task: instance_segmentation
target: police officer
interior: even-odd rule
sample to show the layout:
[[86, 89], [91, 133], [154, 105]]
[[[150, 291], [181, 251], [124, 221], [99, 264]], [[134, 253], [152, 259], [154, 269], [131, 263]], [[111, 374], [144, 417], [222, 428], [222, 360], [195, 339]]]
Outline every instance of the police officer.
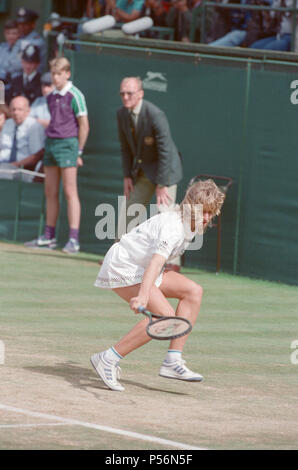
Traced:
[[16, 20], [18, 24], [19, 31], [20, 37], [20, 48], [22, 52], [27, 46], [31, 44], [37, 46], [40, 51], [40, 61], [39, 72], [42, 72], [45, 67], [46, 63], [46, 45], [45, 41], [39, 34], [35, 29], [36, 27], [36, 22], [39, 17], [39, 15], [34, 11], [24, 7], [22, 7], [17, 10]]
[[18, 96], [25, 96], [29, 100], [30, 106], [37, 97], [42, 96], [41, 83], [41, 77], [38, 68], [40, 64], [40, 55], [39, 48], [34, 45], [28, 45], [21, 55], [21, 58], [23, 73], [15, 78], [11, 81], [11, 88], [8, 97], [8, 102], [10, 102], [13, 97]]
[[4, 32], [5, 42], [0, 43], [0, 79], [4, 82], [5, 86], [5, 93], [9, 93], [11, 82], [11, 80], [22, 72], [21, 60], [19, 56], [20, 50], [18, 38], [19, 38], [18, 26], [17, 22], [12, 20], [8, 20], [4, 25]]

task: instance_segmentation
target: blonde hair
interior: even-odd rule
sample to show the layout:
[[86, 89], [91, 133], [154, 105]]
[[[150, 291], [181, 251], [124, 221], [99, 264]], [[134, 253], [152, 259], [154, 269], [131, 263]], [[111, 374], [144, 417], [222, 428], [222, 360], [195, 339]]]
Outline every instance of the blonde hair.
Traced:
[[[219, 215], [225, 198], [225, 194], [215, 183], [211, 178], [206, 180], [200, 180], [192, 184], [187, 190], [184, 198], [180, 205], [180, 209], [182, 213], [188, 213], [192, 222], [199, 218], [202, 211], [211, 213], [212, 217]], [[190, 210], [186, 210], [187, 207]]]
[[50, 67], [51, 71], [53, 70], [70, 72], [71, 70], [71, 65], [68, 59], [64, 57], [57, 57], [59, 58], [54, 58], [54, 59], [50, 61]]

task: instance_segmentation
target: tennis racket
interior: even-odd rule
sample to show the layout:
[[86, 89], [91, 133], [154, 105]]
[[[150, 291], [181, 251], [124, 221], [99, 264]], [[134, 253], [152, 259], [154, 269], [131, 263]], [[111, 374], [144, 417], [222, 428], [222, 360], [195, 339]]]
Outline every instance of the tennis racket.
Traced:
[[[178, 338], [188, 334], [192, 330], [192, 326], [189, 320], [182, 317], [170, 316], [163, 316], [156, 314], [154, 314], [147, 310], [143, 307], [139, 307], [138, 310], [149, 318], [149, 323], [146, 329], [147, 334], [154, 339], [162, 340], [166, 340]], [[153, 320], [154, 317], [157, 320]]]

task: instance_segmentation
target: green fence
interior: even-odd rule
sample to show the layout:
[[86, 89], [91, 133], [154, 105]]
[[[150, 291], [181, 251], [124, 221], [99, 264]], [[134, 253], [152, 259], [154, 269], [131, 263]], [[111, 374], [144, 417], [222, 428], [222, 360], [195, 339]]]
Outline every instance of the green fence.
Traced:
[[[82, 250], [103, 254], [113, 241], [96, 239], [95, 228], [100, 219], [96, 214], [96, 208], [103, 203], [113, 204], [117, 212], [117, 196], [122, 194], [122, 176], [119, 144], [117, 136], [116, 111], [121, 104], [119, 94], [120, 81], [124, 76], [139, 75], [143, 80], [146, 98], [162, 108], [167, 114], [175, 141], [183, 156], [184, 178], [179, 186], [178, 199], [182, 196], [190, 179], [197, 174], [212, 174], [233, 178], [233, 183], [228, 192], [222, 215], [221, 238], [221, 269], [227, 272], [298, 284], [298, 192], [297, 177], [298, 169], [296, 133], [297, 123], [295, 55], [290, 53], [288, 62], [282, 61], [281, 56], [268, 53], [266, 57], [256, 53], [250, 57], [220, 56], [216, 50], [205, 47], [192, 48], [167, 42], [167, 50], [154, 41], [126, 42], [100, 41], [84, 45], [79, 51], [65, 49], [65, 53], [72, 61], [73, 82], [85, 93], [88, 106], [91, 129], [86, 151], [85, 166], [80, 169], [79, 184], [83, 209], [81, 232]], [[215, 270], [217, 258], [217, 228], [206, 233], [202, 250], [185, 252], [185, 265]], [[60, 229], [60, 244], [66, 240], [68, 231], [64, 208]], [[20, 233], [19, 240], [26, 238]]]

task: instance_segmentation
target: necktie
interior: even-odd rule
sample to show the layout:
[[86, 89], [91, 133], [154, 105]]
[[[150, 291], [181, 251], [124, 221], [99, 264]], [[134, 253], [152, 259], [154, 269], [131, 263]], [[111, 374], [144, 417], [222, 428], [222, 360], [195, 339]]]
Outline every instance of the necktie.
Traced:
[[134, 142], [136, 145], [136, 114], [131, 111], [130, 115], [131, 125], [131, 130]]
[[136, 129], [137, 125], [137, 114], [132, 111], [131, 112], [131, 119], [135, 129]]
[[17, 157], [17, 131], [18, 127], [16, 126], [15, 125], [15, 129], [13, 141], [11, 151], [10, 158], [9, 162], [15, 162]]

